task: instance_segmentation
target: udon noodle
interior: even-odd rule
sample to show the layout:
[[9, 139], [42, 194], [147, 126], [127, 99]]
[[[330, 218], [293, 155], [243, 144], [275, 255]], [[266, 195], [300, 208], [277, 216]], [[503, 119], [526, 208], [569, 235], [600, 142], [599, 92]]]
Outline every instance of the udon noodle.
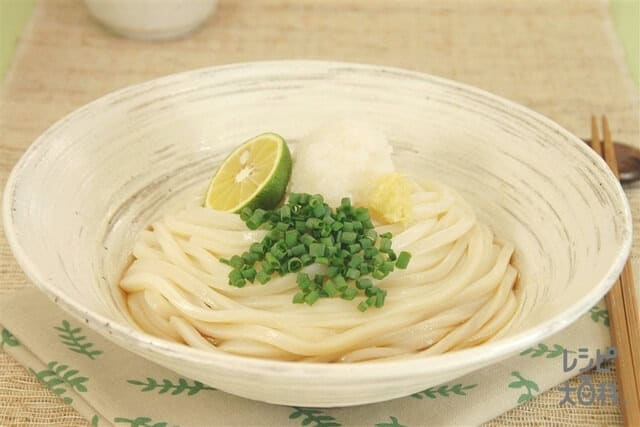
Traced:
[[[406, 270], [397, 270], [375, 285], [388, 292], [384, 307], [360, 313], [352, 302], [336, 298], [322, 298], [312, 306], [290, 303], [297, 290], [295, 274], [276, 276], [266, 285], [253, 284], [240, 288], [229, 286], [227, 279], [230, 267], [218, 261], [247, 250], [251, 243], [262, 240], [265, 230], [250, 231], [238, 215], [216, 211], [194, 205], [163, 218], [142, 231], [133, 249], [134, 260], [123, 276], [120, 286], [126, 293], [126, 300], [131, 316], [140, 328], [153, 335], [201, 349], [255, 357], [292, 361], [327, 362], [355, 362], [438, 354], [480, 344], [503, 334], [520, 305], [514, 289], [517, 273], [510, 260], [514, 249], [511, 244], [497, 240], [487, 226], [478, 222], [472, 209], [452, 191], [434, 182], [415, 186], [413, 193], [413, 220], [408, 224], [390, 224], [377, 226], [378, 233], [393, 232], [393, 249], [410, 251], [413, 259]], [[312, 274], [321, 271], [321, 265], [310, 265], [304, 269]]]

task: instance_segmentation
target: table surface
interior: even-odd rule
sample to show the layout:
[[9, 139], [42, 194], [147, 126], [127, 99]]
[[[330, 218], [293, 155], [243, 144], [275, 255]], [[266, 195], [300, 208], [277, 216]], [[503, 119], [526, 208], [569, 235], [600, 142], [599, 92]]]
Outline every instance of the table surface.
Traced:
[[[389, 65], [425, 72], [472, 84], [525, 105], [544, 114], [579, 136], [587, 136], [590, 113], [607, 113], [615, 138], [640, 147], [639, 97], [612, 29], [606, 2], [585, 0], [508, 2], [496, 0], [461, 1], [373, 0], [221, 0], [215, 14], [197, 31], [183, 40], [155, 43], [128, 40], [111, 35], [90, 17], [80, 1], [46, 0], [37, 4], [31, 21], [23, 33], [16, 55], [0, 94], [0, 188], [4, 188], [8, 172], [31, 142], [51, 124], [84, 103], [121, 87], [171, 73], [213, 65], [247, 61], [296, 58], [336, 60]], [[7, 354], [0, 351], [0, 425], [88, 425], [87, 421], [43, 387]], [[556, 387], [487, 424], [492, 425], [610, 425], [622, 423], [618, 407], [611, 405], [592, 407], [559, 407], [562, 394]], [[4, 238], [0, 232], [0, 297], [30, 284], [17, 267]], [[626, 188], [635, 221], [640, 215], [640, 184]], [[635, 238], [631, 261], [638, 272], [639, 241]], [[598, 375], [594, 374], [594, 381], [606, 381]]]

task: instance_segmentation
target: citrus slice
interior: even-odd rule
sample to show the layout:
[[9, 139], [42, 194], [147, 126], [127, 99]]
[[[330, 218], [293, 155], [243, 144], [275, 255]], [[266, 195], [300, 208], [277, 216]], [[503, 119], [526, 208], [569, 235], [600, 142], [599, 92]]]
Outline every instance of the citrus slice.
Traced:
[[233, 151], [225, 160], [212, 178], [206, 195], [205, 206], [216, 210], [232, 212], [239, 212], [243, 207], [270, 209], [274, 208], [283, 197], [291, 174], [292, 163], [289, 149], [285, 141], [281, 136], [274, 133], [264, 133], [249, 140]]

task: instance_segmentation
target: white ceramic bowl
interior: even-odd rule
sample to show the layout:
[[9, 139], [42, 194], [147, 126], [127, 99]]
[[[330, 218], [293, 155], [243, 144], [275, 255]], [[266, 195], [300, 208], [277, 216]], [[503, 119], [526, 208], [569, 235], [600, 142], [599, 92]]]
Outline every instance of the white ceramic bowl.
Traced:
[[103, 24], [116, 33], [129, 38], [148, 40], [163, 40], [177, 38], [185, 35], [197, 28], [214, 12], [218, 0], [85, 0], [86, 5], [91, 14]]
[[[193, 71], [131, 86], [90, 103], [55, 124], [34, 143], [12, 171], [4, 195], [4, 222], [7, 236], [17, 260], [32, 281], [63, 308], [121, 346], [177, 372], [237, 395], [273, 403], [307, 406], [343, 406], [380, 401], [406, 395], [449, 380], [501, 360], [565, 327], [592, 307], [610, 288], [629, 252], [632, 232], [630, 211], [622, 189], [604, 163], [577, 138], [549, 120], [516, 104], [464, 85], [418, 73], [374, 66], [305, 61], [238, 64]], [[507, 337], [475, 348], [417, 360], [347, 365], [282, 362], [208, 353], [157, 339], [130, 326], [119, 309], [119, 297], [113, 292], [138, 230], [195, 191], [202, 192], [216, 165], [234, 145], [262, 131], [277, 131], [294, 142], [315, 126], [349, 114], [373, 121], [387, 133], [395, 148], [395, 163], [400, 169], [419, 176], [429, 176], [458, 189], [476, 208], [480, 219], [490, 224], [499, 236], [514, 241], [524, 300], [522, 313]]]

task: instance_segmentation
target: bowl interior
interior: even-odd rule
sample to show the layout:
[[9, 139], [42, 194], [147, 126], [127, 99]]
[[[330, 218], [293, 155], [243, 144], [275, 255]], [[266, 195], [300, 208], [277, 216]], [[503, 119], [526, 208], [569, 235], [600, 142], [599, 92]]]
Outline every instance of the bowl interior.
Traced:
[[[157, 346], [157, 340], [131, 330], [115, 287], [130, 254], [135, 234], [151, 221], [203, 192], [216, 166], [235, 145], [263, 131], [276, 131], [296, 145], [311, 129], [348, 116], [372, 122], [387, 134], [393, 145], [396, 168], [411, 175], [437, 180], [459, 191], [498, 236], [515, 244], [522, 308], [508, 335], [498, 342], [485, 344], [485, 361], [496, 360], [567, 325], [605, 294], [628, 253], [631, 233], [629, 209], [620, 187], [602, 162], [566, 131], [536, 114], [501, 99], [452, 82], [399, 70], [325, 62], [278, 62], [240, 65], [194, 71], [127, 88], [86, 106], [52, 127], [33, 145], [14, 170], [5, 193], [5, 227], [17, 259], [35, 283], [77, 315], [88, 318], [104, 333], [116, 330], [131, 337], [132, 349]], [[184, 349], [174, 355], [179, 359], [193, 350]], [[443, 367], [452, 355], [441, 356]]]

